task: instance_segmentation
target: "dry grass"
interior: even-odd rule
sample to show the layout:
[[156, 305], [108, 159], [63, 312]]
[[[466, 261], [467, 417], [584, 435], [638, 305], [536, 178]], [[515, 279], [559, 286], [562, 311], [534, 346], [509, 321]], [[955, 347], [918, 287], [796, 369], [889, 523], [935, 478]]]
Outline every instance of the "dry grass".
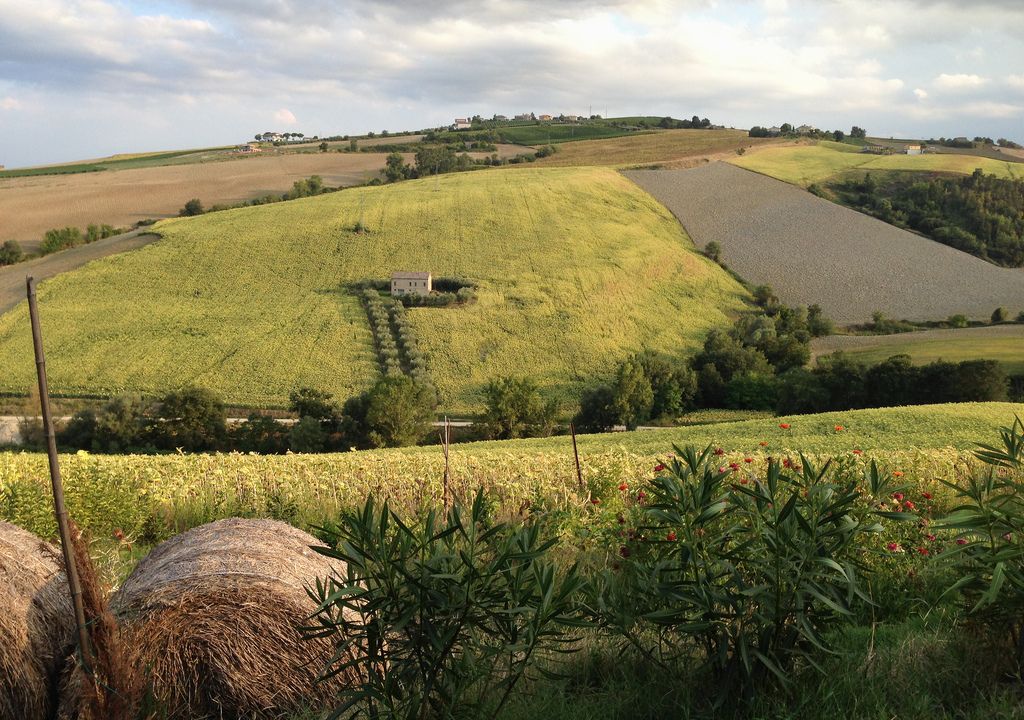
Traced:
[[734, 130], [666, 130], [650, 133], [603, 139], [559, 143], [556, 154], [537, 161], [534, 165], [547, 167], [556, 166], [625, 166], [658, 163], [673, 167], [691, 166], [705, 161], [735, 157], [736, 148], [747, 148], [777, 141], [765, 139], [749, 138], [746, 131]]
[[73, 616], [66, 584], [57, 550], [30, 533], [8, 523], [0, 522], [0, 658], [0, 720], [45, 720], [51, 716], [56, 694], [56, 678], [72, 636]]
[[123, 628], [123, 640], [137, 666], [147, 668], [149, 685], [167, 718], [239, 717], [252, 718], [282, 717], [332, 697], [347, 679], [342, 675], [322, 684], [314, 682], [334, 650], [326, 640], [304, 640], [300, 629], [315, 608], [304, 587], [330, 574], [335, 566], [309, 548], [317, 543], [313, 537], [281, 522], [228, 519], [198, 527], [159, 545], [135, 569], [111, 601]]

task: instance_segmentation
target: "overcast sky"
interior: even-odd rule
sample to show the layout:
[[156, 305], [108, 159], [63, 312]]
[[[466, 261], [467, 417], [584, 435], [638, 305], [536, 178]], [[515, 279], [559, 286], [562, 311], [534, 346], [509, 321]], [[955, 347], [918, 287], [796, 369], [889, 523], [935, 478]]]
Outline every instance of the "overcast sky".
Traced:
[[700, 116], [735, 127], [788, 123], [847, 128], [855, 123], [882, 137], [982, 135], [1024, 140], [1024, 0], [751, 1], [678, 0], [351, 0], [0, 0], [0, 163], [10, 167], [136, 151], [236, 143], [268, 129], [324, 135], [421, 128], [450, 123], [455, 116], [540, 112]]

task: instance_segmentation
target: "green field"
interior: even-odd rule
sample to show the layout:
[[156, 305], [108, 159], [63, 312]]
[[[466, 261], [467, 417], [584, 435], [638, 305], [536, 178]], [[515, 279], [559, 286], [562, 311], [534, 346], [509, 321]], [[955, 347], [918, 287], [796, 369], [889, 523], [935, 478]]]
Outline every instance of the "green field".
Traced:
[[854, 358], [869, 363], [876, 363], [894, 355], [903, 354], [909, 355], [915, 364], [923, 364], [939, 360], [954, 362], [978, 359], [989, 359], [999, 361], [1008, 374], [1024, 374], [1024, 325], [1005, 325], [988, 328], [976, 328], [957, 330], [937, 330], [873, 336], [832, 336], [815, 340], [812, 344], [812, 352], [817, 355], [840, 350]]
[[[293, 388], [307, 384], [345, 398], [371, 384], [377, 373], [367, 321], [358, 300], [342, 286], [353, 281], [388, 278], [393, 270], [429, 270], [439, 277], [463, 277], [478, 287], [476, 302], [448, 309], [416, 308], [409, 311], [445, 411], [466, 412], [479, 408], [479, 391], [491, 379], [509, 375], [530, 376], [555, 395], [570, 402], [584, 385], [606, 376], [621, 358], [644, 347], [679, 353], [694, 349], [711, 327], [723, 325], [742, 307], [746, 291], [726, 273], [699, 254], [665, 208], [613, 170], [590, 168], [475, 172], [334, 193], [319, 197], [162, 222], [155, 227], [165, 238], [138, 251], [103, 259], [42, 284], [40, 298], [52, 392], [65, 395], [107, 396], [130, 392], [152, 394], [191, 383], [212, 388], [234, 405], [283, 406]], [[35, 381], [25, 304], [0, 318], [0, 392], [25, 393]], [[361, 215], [369, 233], [352, 231]]]
[[228, 147], [212, 148], [130, 154], [122, 154], [92, 161], [5, 170], [0, 170], [0, 179], [33, 176], [74, 174], [110, 170], [116, 170], [163, 166], [163, 165], [204, 161], [209, 158], [203, 154], [231, 149]]
[[[444, 460], [439, 446], [333, 454], [268, 456], [246, 454], [105, 456], [80, 453], [61, 457], [70, 512], [98, 537], [108, 537], [118, 527], [130, 535], [152, 532], [165, 536], [223, 516], [278, 516], [305, 527], [362, 502], [370, 492], [391, 498], [398, 507], [414, 508], [425, 499], [440, 497]], [[579, 436], [582, 475], [593, 493], [613, 493], [620, 482], [634, 483], [651, 475], [653, 466], [673, 452], [673, 444], [723, 447], [722, 464], [752, 459], [751, 468], [762, 468], [767, 457], [796, 456], [797, 451], [862, 463], [874, 458], [884, 467], [905, 473], [907, 481], [939, 493], [938, 477], [952, 479], [977, 442], [997, 442], [997, 428], [1012, 423], [1015, 414], [1024, 416], [1024, 404], [984, 403], [864, 410], [753, 420], [709, 426]], [[451, 449], [452, 484], [465, 497], [483, 486], [508, 510], [514, 511], [525, 500], [553, 507], [577, 507], [580, 499], [570, 438], [561, 436], [546, 439], [456, 444]], [[49, 538], [55, 531], [44, 453], [0, 453], [0, 517]]]
[[854, 169], [866, 171], [881, 170], [899, 170], [925, 172], [945, 172], [969, 174], [980, 167], [984, 172], [1006, 178], [1024, 178], [1024, 165], [967, 155], [947, 154], [927, 154], [912, 156], [897, 154], [887, 156], [862, 153], [855, 146], [825, 141], [812, 145], [803, 145], [763, 148], [729, 160], [735, 165], [804, 187], [826, 180], [840, 173]]
[[554, 144], [579, 140], [619, 137], [629, 135], [636, 135], [639, 131], [629, 130], [602, 124], [588, 124], [584, 125], [570, 124], [539, 124], [522, 126], [502, 127], [496, 130], [504, 141], [524, 145], [535, 145]]

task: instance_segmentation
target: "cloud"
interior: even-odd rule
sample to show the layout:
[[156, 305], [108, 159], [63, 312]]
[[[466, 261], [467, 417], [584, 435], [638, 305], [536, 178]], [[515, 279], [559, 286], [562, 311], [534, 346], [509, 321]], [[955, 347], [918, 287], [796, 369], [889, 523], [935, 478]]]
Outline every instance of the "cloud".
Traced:
[[935, 86], [949, 90], [963, 90], [979, 88], [989, 83], [990, 80], [975, 74], [967, 74], [963, 73], [951, 74], [943, 73], [936, 77], [934, 81]]
[[914, 88], [913, 92], [917, 99], [922, 101], [928, 98], [928, 94], [926, 90], [919, 88]]
[[0, 110], [11, 110], [11, 111], [23, 109], [23, 104], [18, 99], [8, 96], [6, 97], [0, 98]]
[[281, 108], [274, 113], [273, 117], [276, 122], [283, 125], [293, 126], [298, 123], [296, 116], [291, 111], [286, 108]]
[[1011, 75], [1007, 76], [1006, 81], [1008, 85], [1014, 88], [1020, 89], [1024, 90], [1024, 74], [1019, 74], [1017, 75]]

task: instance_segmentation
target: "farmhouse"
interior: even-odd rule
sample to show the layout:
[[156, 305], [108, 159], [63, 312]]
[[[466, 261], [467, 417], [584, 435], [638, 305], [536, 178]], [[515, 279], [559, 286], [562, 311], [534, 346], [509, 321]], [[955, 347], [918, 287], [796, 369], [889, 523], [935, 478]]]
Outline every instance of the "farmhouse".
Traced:
[[451, 130], [460, 130], [469, 129], [472, 127], [471, 123], [469, 119], [462, 119], [456, 118], [454, 122], [451, 126]]
[[518, 114], [514, 116], [514, 119], [518, 121], [534, 120], [536, 118], [532, 112], [528, 113]]
[[564, 115], [563, 120], [567, 122], [576, 122], [580, 119], [578, 115]]
[[391, 293], [393, 296], [409, 294], [429, 295], [432, 290], [432, 276], [430, 272], [419, 272], [397, 271], [392, 273], [391, 280]]
[[778, 126], [774, 126], [768, 129], [769, 135], [774, 136], [779, 136], [782, 132], [782, 128]]
[[237, 146], [236, 151], [240, 153], [247, 154], [260, 153], [261, 149], [259, 145], [255, 143], [248, 143], [248, 144]]
[[805, 124], [796, 128], [796, 132], [801, 135], [807, 135], [813, 132], [815, 129], [815, 127]]
[[908, 155], [917, 155], [922, 154], [922, 146], [918, 144], [909, 144], [905, 146], [905, 153]]
[[553, 117], [549, 114], [543, 114], [538, 117], [538, 120], [543, 121], [551, 121]]

